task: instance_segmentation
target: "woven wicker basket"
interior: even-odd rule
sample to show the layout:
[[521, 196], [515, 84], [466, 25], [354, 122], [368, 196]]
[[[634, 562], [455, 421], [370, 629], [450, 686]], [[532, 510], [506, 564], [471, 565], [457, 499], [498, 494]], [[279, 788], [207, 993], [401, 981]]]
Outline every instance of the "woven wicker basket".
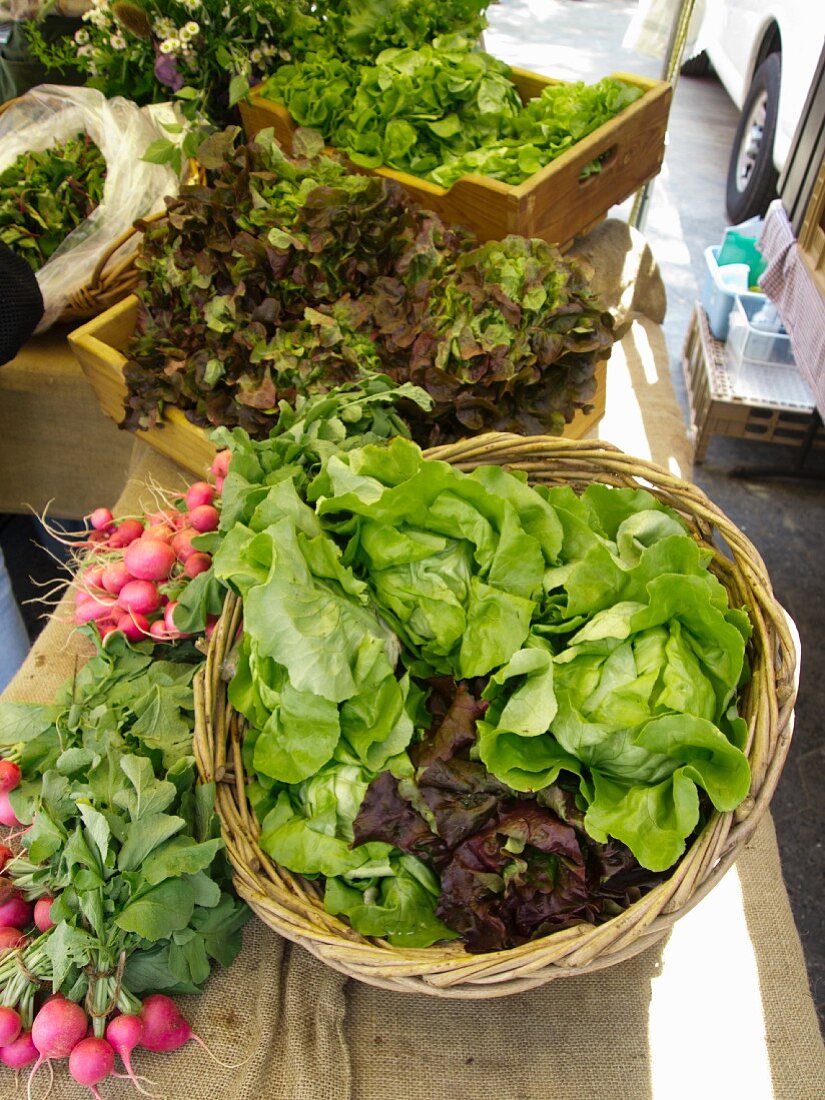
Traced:
[[316, 886], [276, 866], [258, 845], [259, 826], [246, 800], [241, 752], [243, 722], [227, 702], [222, 667], [241, 621], [241, 602], [230, 596], [211, 640], [206, 663], [196, 679], [195, 753], [202, 778], [217, 781], [217, 803], [237, 891], [267, 925], [304, 947], [332, 967], [366, 983], [384, 988], [459, 998], [491, 998], [538, 986], [556, 977], [594, 971], [631, 957], [663, 937], [678, 917], [706, 895], [734, 861], [764, 813], [775, 788], [789, 746], [796, 687], [796, 650], [787, 618], [773, 595], [765, 567], [751, 543], [698, 489], [653, 464], [632, 458], [603, 442], [491, 434], [426, 452], [466, 471], [483, 464], [498, 464], [526, 471], [532, 483], [569, 484], [580, 490], [592, 481], [648, 489], [685, 518], [698, 541], [713, 552], [712, 569], [729, 592], [732, 605], [749, 607], [754, 630], [749, 652], [753, 675], [739, 703], [749, 728], [747, 751], [752, 774], [751, 793], [733, 814], [714, 812], [671, 876], [622, 913], [597, 927], [582, 923], [513, 949], [473, 956], [454, 944], [414, 950], [394, 948], [383, 941], [365, 939], [324, 910]]
[[[72, 294], [57, 319], [58, 324], [88, 320], [119, 302], [134, 290], [139, 280], [139, 272], [136, 266], [137, 247], [128, 247], [140, 231], [132, 225], [109, 244], [97, 263], [86, 284]], [[190, 165], [190, 179], [198, 179], [201, 171], [192, 161]], [[19, 100], [13, 99], [0, 104], [0, 115]], [[148, 222], [166, 215], [162, 212], [145, 219]]]

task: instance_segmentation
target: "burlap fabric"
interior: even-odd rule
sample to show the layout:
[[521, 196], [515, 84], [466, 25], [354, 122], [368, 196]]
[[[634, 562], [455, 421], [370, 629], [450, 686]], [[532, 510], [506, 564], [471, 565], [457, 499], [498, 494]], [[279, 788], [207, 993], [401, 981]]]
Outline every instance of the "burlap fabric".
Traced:
[[135, 438], [120, 429], [101, 412], [93, 391], [66, 342], [66, 327], [61, 327], [30, 341], [14, 360], [0, 368], [0, 512], [18, 513], [34, 509], [41, 513], [50, 501], [49, 514], [63, 518], [79, 518], [99, 505], [112, 506], [124, 486]]

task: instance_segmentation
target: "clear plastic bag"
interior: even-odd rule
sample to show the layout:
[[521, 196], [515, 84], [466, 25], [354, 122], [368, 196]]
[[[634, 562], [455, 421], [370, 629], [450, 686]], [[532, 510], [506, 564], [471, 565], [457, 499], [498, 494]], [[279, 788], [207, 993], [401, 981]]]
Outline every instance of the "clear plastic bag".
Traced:
[[[177, 194], [180, 180], [170, 167], [146, 162], [140, 159], [150, 143], [166, 135], [155, 120], [156, 114], [119, 97], [107, 100], [100, 92], [89, 88], [42, 85], [35, 88], [0, 114], [0, 172], [27, 150], [40, 151], [84, 132], [99, 148], [107, 165], [102, 201], [89, 217], [72, 231], [37, 274], [46, 309], [37, 331], [42, 332], [56, 321], [72, 297], [87, 285], [104, 253], [137, 220], [164, 209], [164, 196]], [[136, 236], [123, 249], [137, 249]], [[124, 251], [118, 251], [118, 260], [124, 258]]]

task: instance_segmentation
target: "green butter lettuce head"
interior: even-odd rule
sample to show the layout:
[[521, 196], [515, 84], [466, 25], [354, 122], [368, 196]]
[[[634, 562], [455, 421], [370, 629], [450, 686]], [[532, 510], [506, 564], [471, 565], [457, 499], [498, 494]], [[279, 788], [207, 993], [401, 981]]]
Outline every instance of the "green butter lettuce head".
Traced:
[[323, 523], [349, 540], [343, 559], [367, 582], [371, 597], [409, 649], [439, 672], [465, 678], [486, 674], [506, 663], [527, 637], [548, 562], [555, 561], [561, 547], [562, 530], [554, 509], [521, 479], [500, 469], [482, 468], [469, 477], [445, 463], [424, 459], [415, 444], [397, 439], [385, 447], [367, 447], [330, 460], [310, 489]]
[[[749, 781], [743, 725], [734, 705], [736, 689], [747, 674], [744, 649], [751, 630], [744, 612], [729, 607], [726, 590], [707, 568], [708, 554], [687, 534], [682, 520], [645, 491], [621, 490], [595, 484], [579, 497], [567, 486], [542, 491], [562, 522], [563, 538], [559, 560], [545, 571], [544, 598], [535, 613], [529, 645], [491, 678], [484, 693], [490, 707], [479, 725], [478, 756], [497, 777], [517, 790], [537, 791], [566, 771], [579, 776], [587, 831], [600, 842], [612, 836], [626, 843], [645, 867], [658, 870], [672, 866], [700, 817], [699, 787], [718, 810], [732, 809], [747, 794]], [[539, 662], [542, 644], [552, 673]]]

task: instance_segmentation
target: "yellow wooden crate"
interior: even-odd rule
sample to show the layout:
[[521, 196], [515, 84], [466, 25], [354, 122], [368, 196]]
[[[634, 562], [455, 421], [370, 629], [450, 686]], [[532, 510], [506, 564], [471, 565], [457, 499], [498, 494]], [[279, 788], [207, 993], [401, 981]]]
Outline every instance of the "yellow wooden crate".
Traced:
[[[127, 360], [124, 351], [133, 334], [137, 318], [138, 297], [131, 295], [69, 334], [68, 341], [95, 393], [102, 411], [119, 424], [124, 418], [127, 389], [122, 370]], [[211, 463], [216, 451], [205, 430], [189, 422], [182, 411], [173, 407], [166, 407], [162, 423], [148, 429], [137, 431], [135, 436], [201, 478]], [[588, 411], [579, 410], [563, 433], [566, 438], [577, 439], [584, 437], [604, 415], [606, 395], [606, 361], [599, 361], [596, 370], [597, 389]]]
[[[412, 175], [387, 168], [368, 170], [353, 165], [354, 170], [396, 180], [422, 205], [437, 212], [446, 223], [465, 225], [482, 240], [500, 239], [509, 234], [541, 238], [564, 248], [605, 218], [610, 207], [623, 201], [659, 172], [664, 154], [666, 128], [672, 94], [670, 83], [618, 72], [613, 76], [642, 89], [642, 97], [521, 184], [513, 186], [475, 173], [462, 177], [449, 190]], [[268, 101], [253, 90], [249, 102], [239, 104], [245, 131], [249, 137], [270, 126], [279, 142], [288, 149], [296, 126], [284, 106]], [[545, 87], [565, 82], [515, 68], [511, 75], [524, 103], [537, 96]], [[581, 178], [583, 169], [597, 159], [602, 163], [600, 172]]]
[[[136, 295], [130, 295], [69, 334], [68, 341], [94, 391], [102, 411], [118, 424], [124, 419], [127, 388], [122, 371], [127, 360], [123, 352], [132, 337], [137, 319], [138, 299]], [[217, 451], [205, 431], [189, 422], [181, 410], [172, 407], [165, 409], [162, 423], [148, 429], [136, 431], [135, 436], [201, 478], [207, 471]]]

